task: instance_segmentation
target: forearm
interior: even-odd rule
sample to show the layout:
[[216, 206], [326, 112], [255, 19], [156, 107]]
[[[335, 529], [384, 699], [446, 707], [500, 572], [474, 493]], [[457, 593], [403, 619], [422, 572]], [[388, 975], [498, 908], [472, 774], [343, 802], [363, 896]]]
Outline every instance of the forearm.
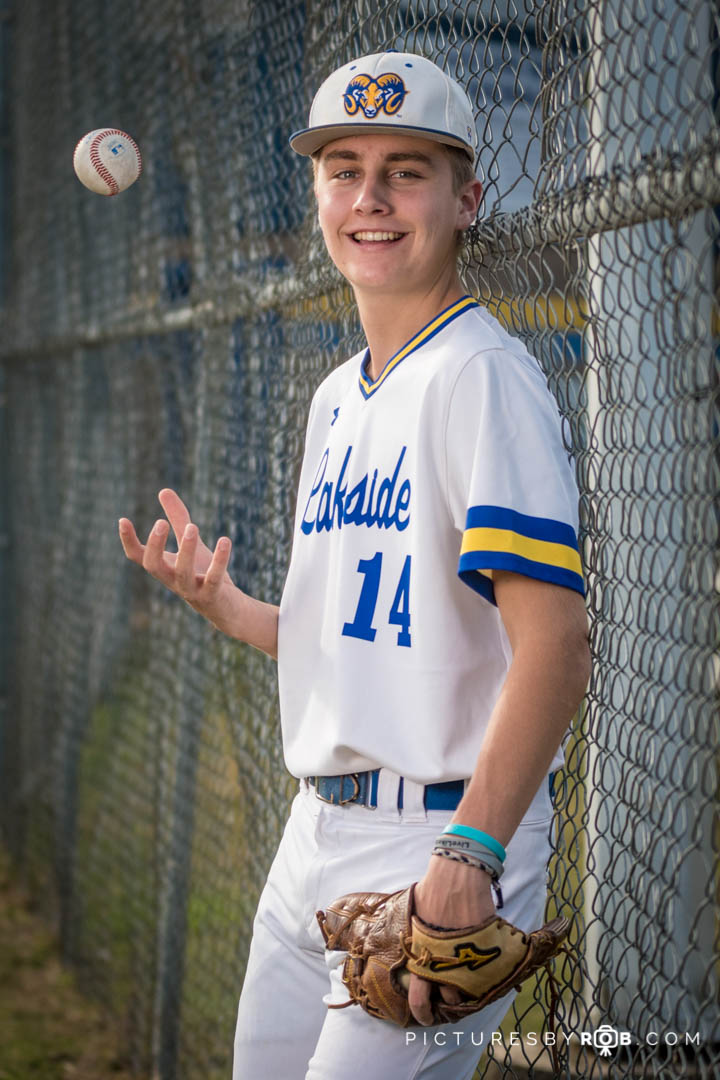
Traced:
[[[489, 721], [471, 780], [451, 821], [484, 832], [506, 846], [516, 830], [545, 776], [564, 734], [583, 697], [589, 676], [589, 655], [586, 614], [581, 595], [506, 572], [494, 575], [495, 593], [513, 654], [508, 674]], [[428, 869], [415, 891], [417, 913], [427, 922], [446, 927], [465, 927], [478, 925], [495, 914], [489, 875], [482, 868], [430, 855]], [[412, 978], [409, 996], [412, 1012], [421, 1023], [432, 1023], [428, 991], [420, 979]]]
[[264, 652], [273, 659], [277, 661], [278, 647], [278, 623], [279, 607], [250, 597], [245, 597], [250, 603], [252, 613], [244, 628], [245, 637], [240, 638], [252, 646]]
[[222, 610], [217, 612], [210, 620], [215, 627], [230, 637], [248, 644], [277, 660], [278, 624], [279, 606], [258, 600], [233, 587]]
[[554, 641], [541, 643], [528, 638], [516, 648], [506, 681], [492, 714], [470, 783], [452, 821], [474, 827], [488, 833], [505, 845], [511, 838], [548, 771], [554, 755], [584, 695], [589, 673], [589, 659], [586, 643], [581, 640], [565, 643]]
[[[589, 655], [585, 638], [581, 633], [568, 639], [527, 637], [516, 646], [504, 688], [495, 706], [470, 783], [451, 821], [485, 832], [506, 846], [515, 832], [540, 784], [544, 783], [553, 755], [582, 699], [589, 673]], [[489, 876], [475, 868], [441, 858], [430, 857], [427, 874], [417, 888], [418, 911], [427, 921], [446, 926], [467, 926], [477, 924], [494, 913]]]

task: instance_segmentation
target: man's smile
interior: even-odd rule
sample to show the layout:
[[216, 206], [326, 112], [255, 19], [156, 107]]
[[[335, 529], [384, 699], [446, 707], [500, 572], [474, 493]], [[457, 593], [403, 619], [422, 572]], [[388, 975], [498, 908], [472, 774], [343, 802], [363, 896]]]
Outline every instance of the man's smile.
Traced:
[[386, 241], [396, 241], [402, 238], [405, 234], [400, 232], [380, 231], [359, 231], [349, 234], [354, 241], [359, 242], [369, 242], [374, 243]]

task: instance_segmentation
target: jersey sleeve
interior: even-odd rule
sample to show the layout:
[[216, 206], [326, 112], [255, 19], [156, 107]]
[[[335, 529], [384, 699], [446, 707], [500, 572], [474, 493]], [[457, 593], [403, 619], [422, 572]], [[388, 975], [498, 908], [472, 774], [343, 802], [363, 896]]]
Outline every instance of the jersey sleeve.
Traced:
[[497, 348], [477, 354], [462, 368], [450, 395], [445, 434], [448, 500], [452, 519], [462, 537], [457, 572], [463, 581], [494, 604], [493, 572], [507, 570], [585, 593], [577, 535], [578, 495], [571, 461], [563, 440], [561, 417], [542, 372], [532, 357]]

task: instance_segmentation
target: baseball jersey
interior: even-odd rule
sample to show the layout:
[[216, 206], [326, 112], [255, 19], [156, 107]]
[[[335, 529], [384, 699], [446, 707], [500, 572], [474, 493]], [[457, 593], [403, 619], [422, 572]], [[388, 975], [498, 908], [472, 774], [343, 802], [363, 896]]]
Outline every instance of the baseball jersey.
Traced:
[[578, 495], [556, 405], [536, 360], [468, 295], [444, 310], [391, 358], [376, 381], [367, 373], [367, 350], [338, 367], [320, 384], [311, 404], [298, 494], [291, 561], [279, 611], [278, 666], [282, 732], [287, 767], [294, 776], [333, 775], [384, 767], [423, 784], [470, 777], [487, 724], [509, 668], [512, 651], [494, 598], [493, 571], [504, 569], [584, 592], [577, 538]]

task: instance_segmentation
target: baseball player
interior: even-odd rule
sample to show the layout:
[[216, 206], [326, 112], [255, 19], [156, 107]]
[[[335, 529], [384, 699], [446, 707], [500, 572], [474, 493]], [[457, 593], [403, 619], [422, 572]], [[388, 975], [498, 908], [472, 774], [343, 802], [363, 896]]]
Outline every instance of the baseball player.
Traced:
[[[297, 502], [292, 557], [279, 609], [240, 592], [227, 573], [230, 540], [206, 548], [181, 499], [169, 489], [159, 493], [164, 514], [143, 546], [127, 518], [119, 523], [124, 551], [226, 633], [277, 658], [285, 761], [300, 786], [259, 906], [237, 1021], [233, 1080], [344, 1080], [369, 1075], [378, 1080], [461, 1080], [470, 1076], [511, 1002], [512, 994], [455, 1025], [435, 1023], [429, 982], [413, 974], [407, 995], [416, 1026], [397, 1027], [348, 1004], [341, 952], [327, 950], [315, 914], [349, 891], [392, 892], [415, 882], [415, 910], [431, 927], [472, 927], [496, 913], [526, 931], [542, 923], [552, 809], [548, 778], [563, 762], [558, 747], [588, 683], [589, 657], [577, 528], [577, 493], [563, 441], [558, 411], [536, 361], [463, 288], [457, 269], [458, 240], [475, 219], [482, 191], [473, 169], [477, 138], [471, 105], [463, 89], [426, 58], [389, 51], [359, 58], [331, 73], [314, 98], [308, 127], [290, 138], [295, 152], [312, 157], [319, 222], [330, 257], [353, 288], [368, 347], [335, 369], [319, 387], [311, 404]], [[437, 837], [469, 836], [471, 858], [438, 857]], [[164, 551], [171, 525], [179, 543], [177, 556]], [[441, 996], [449, 1005], [460, 1000], [457, 990], [443, 986]]]

